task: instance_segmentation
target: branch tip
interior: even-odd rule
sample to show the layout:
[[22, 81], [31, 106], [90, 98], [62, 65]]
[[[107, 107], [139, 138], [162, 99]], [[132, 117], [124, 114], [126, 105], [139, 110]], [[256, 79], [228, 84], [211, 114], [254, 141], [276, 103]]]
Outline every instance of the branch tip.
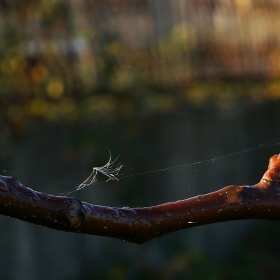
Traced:
[[257, 186], [262, 188], [266, 188], [274, 186], [280, 187], [280, 154], [276, 154], [272, 156], [269, 161], [268, 169], [264, 174], [259, 184], [257, 184]]

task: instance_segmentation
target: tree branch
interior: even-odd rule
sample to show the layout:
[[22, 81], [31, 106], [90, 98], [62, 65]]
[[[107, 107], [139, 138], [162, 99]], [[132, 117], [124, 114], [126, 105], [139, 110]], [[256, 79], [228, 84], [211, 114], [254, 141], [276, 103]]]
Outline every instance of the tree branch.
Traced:
[[19, 219], [24, 221], [59, 230], [118, 238], [128, 242], [143, 243], [171, 232], [198, 226], [225, 221], [244, 219], [264, 219], [280, 221], [280, 154], [271, 157], [268, 168], [259, 183], [251, 186], [238, 186], [232, 185], [214, 192], [174, 202], [170, 202], [155, 206], [139, 208], [131, 208], [125, 207], [121, 208], [93, 205], [71, 197], [57, 196], [35, 191], [22, 185], [17, 179], [0, 175], [0, 214]]

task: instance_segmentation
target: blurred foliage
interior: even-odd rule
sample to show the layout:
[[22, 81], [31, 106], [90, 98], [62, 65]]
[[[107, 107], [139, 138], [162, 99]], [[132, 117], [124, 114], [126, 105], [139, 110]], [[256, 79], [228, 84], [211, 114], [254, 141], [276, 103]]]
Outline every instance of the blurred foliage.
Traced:
[[[223, 1], [209, 1], [189, 2], [184, 8], [190, 10], [179, 23], [174, 19], [161, 35], [156, 35], [163, 27], [157, 27], [155, 18], [148, 14], [149, 9], [158, 9], [149, 1], [134, 1], [127, 5], [118, 5], [113, 1], [99, 1], [74, 3], [63, 0], [31, 1], [18, 2], [1, 1], [2, 11], [0, 26], [1, 41], [0, 72], [0, 100], [1, 108], [0, 121], [7, 120], [13, 127], [22, 127], [28, 120], [39, 118], [49, 121], [68, 121], [121, 117], [132, 118], [158, 112], [171, 112], [183, 104], [228, 106], [234, 102], [261, 102], [280, 98], [280, 81], [279, 76], [280, 54], [279, 50], [280, 38], [276, 28], [280, 7], [279, 3], [271, 0], [262, 5], [262, 1], [234, 1], [230, 3]], [[170, 10], [163, 4], [162, 11], [166, 13]], [[175, 12], [179, 4], [173, 3]]]

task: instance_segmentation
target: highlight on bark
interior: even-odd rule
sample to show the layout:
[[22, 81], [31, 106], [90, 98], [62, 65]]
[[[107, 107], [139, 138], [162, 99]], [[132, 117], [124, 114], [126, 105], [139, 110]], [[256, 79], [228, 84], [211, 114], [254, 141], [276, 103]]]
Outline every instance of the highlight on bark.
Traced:
[[[118, 238], [129, 242], [142, 243], [175, 231], [198, 226], [225, 221], [245, 219], [263, 219], [280, 221], [280, 154], [271, 157], [268, 168], [259, 183], [250, 186], [246, 185], [239, 186], [231, 185], [214, 192], [174, 202], [168, 202], [157, 206], [131, 208], [127, 207], [121, 208], [95, 205], [67, 196], [56, 196], [36, 191], [24, 186], [16, 178], [5, 176], [0, 176], [0, 214], [19, 219], [24, 221], [59, 230]], [[110, 161], [103, 168], [110, 170], [114, 162]], [[112, 171], [107, 171], [109, 179], [116, 179], [109, 174], [117, 175]]]

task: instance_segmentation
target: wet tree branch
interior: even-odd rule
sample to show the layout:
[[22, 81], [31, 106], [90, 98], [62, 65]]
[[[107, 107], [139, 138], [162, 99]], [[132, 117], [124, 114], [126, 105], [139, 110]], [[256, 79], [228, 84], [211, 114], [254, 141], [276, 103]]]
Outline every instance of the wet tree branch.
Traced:
[[143, 243], [157, 237], [179, 230], [218, 222], [243, 219], [263, 219], [280, 221], [280, 154], [271, 157], [268, 168], [259, 183], [251, 186], [239, 186], [231, 185], [214, 192], [174, 202], [170, 202], [155, 206], [139, 208], [119, 208], [95, 205], [90, 204], [71, 197], [55, 196], [33, 190], [24, 186], [15, 178], [0, 175], [0, 214], [8, 216], [32, 223], [58, 230], [112, 237], [135, 243]]

